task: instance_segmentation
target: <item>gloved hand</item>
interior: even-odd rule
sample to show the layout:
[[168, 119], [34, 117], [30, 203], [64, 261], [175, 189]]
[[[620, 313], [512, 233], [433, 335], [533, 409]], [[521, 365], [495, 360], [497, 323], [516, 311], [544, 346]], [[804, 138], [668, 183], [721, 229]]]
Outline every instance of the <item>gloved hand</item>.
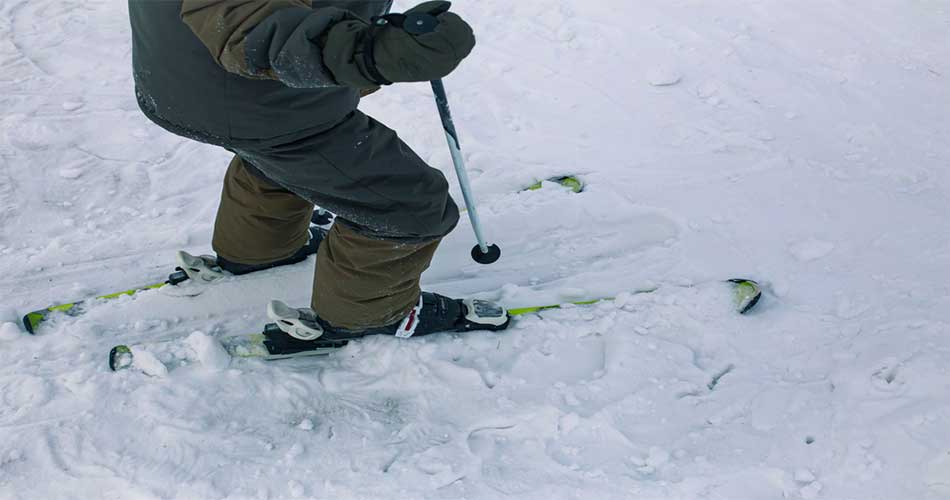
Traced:
[[[451, 73], [472, 50], [476, 43], [472, 29], [460, 16], [448, 11], [451, 4], [446, 1], [427, 1], [405, 12], [404, 26], [397, 26], [398, 16], [381, 27], [377, 23], [373, 50], [375, 65], [379, 75], [372, 75], [372, 68], [367, 68], [374, 79], [380, 76], [391, 82], [419, 82], [439, 79]], [[428, 14], [438, 22], [433, 26], [416, 26], [415, 19], [422, 23], [425, 17], [412, 16], [415, 14]]]
[[452, 3], [445, 1], [427, 1], [402, 14], [390, 14], [376, 18], [369, 24], [359, 19], [348, 19], [333, 25], [324, 42], [323, 60], [340, 84], [363, 88], [399, 82], [420, 82], [438, 79], [450, 74], [471, 51], [476, 43], [472, 29], [460, 16], [448, 11]]

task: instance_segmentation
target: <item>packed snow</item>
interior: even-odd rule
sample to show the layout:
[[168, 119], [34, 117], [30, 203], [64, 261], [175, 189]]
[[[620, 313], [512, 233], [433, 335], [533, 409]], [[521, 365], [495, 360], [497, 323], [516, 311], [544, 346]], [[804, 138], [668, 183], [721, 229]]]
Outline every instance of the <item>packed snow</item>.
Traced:
[[[617, 300], [528, 315], [507, 332], [450, 334], [421, 339], [367, 338], [329, 356], [270, 362], [227, 358], [217, 339], [260, 329], [269, 299], [307, 305], [313, 262], [202, 286], [184, 284], [90, 305], [82, 317], [58, 316], [31, 337], [18, 322], [29, 310], [160, 281], [171, 270], [176, 249], [207, 254], [228, 153], [170, 135], [148, 122], [137, 109], [132, 90], [128, 19], [122, 0], [0, 0], [0, 438], [0, 499], [596, 499], [950, 499], [950, 140], [950, 1], [800, 1], [457, 0], [453, 8], [474, 23], [480, 45], [446, 84], [486, 232], [504, 251], [498, 264], [480, 267], [467, 256], [474, 239], [466, 221], [445, 242], [423, 284], [437, 293], [490, 297], [513, 307], [617, 296]], [[364, 100], [362, 109], [388, 124], [455, 184], [453, 169], [428, 85], [395, 85]], [[768, 293], [752, 315], [736, 315], [722, 279], [757, 278]], [[106, 363], [110, 346], [158, 341], [163, 348], [136, 347], [136, 369], [112, 374]], [[578, 195], [550, 182], [537, 191], [519, 192], [540, 179], [576, 173], [588, 186]]]

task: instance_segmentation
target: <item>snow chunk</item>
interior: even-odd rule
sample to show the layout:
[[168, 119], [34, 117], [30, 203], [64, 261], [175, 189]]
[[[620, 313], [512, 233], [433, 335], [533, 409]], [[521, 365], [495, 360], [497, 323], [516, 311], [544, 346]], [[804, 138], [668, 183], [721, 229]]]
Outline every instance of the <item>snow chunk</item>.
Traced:
[[64, 167], [59, 170], [60, 177], [67, 179], [77, 179], [82, 176], [84, 172], [82, 168], [76, 167]]
[[83, 107], [86, 104], [80, 99], [75, 99], [73, 100], [67, 100], [62, 103], [62, 109], [70, 112], [75, 111]]
[[297, 428], [303, 430], [307, 431], [311, 431], [314, 429], [314, 425], [312, 420], [307, 418], [305, 418], [298, 424]]
[[306, 492], [305, 487], [301, 483], [294, 480], [288, 481], [288, 489], [292, 497], [296, 498], [300, 498], [304, 496]]
[[10, 322], [4, 322], [0, 324], [0, 340], [14, 340], [20, 337], [22, 333], [19, 327], [16, 323]]
[[792, 245], [789, 249], [790, 253], [798, 260], [804, 262], [816, 260], [824, 257], [831, 253], [836, 247], [834, 243], [815, 239], [810, 239]]
[[563, 434], [568, 434], [578, 427], [580, 423], [580, 417], [575, 413], [568, 413], [560, 417], [558, 425], [559, 431]]
[[303, 445], [299, 443], [295, 443], [286, 451], [285, 456], [288, 461], [292, 461], [303, 455], [305, 451], [305, 449]]
[[133, 358], [133, 366], [147, 375], [155, 377], [164, 377], [168, 375], [168, 368], [150, 351], [134, 347], [131, 347]]
[[199, 362], [206, 367], [213, 370], [221, 370], [225, 369], [229, 366], [231, 358], [222, 345], [215, 339], [201, 331], [195, 331], [185, 340], [185, 344], [191, 348], [195, 353], [195, 360]]
[[670, 86], [678, 84], [682, 79], [682, 75], [672, 67], [659, 66], [650, 69], [647, 73], [647, 81], [653, 86]]
[[800, 483], [813, 483], [816, 479], [813, 473], [807, 469], [797, 469], [794, 474], [794, 480]]
[[620, 292], [615, 298], [613, 302], [614, 306], [619, 309], [623, 308], [634, 296], [629, 292]]

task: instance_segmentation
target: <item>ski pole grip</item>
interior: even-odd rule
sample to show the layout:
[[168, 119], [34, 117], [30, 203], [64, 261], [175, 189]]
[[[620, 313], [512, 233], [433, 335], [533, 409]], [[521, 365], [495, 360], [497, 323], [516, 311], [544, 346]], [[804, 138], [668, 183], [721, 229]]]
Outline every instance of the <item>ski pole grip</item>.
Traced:
[[[438, 1], [421, 4], [408, 12], [404, 13], [391, 13], [372, 18], [373, 23], [382, 26], [389, 24], [403, 30], [412, 35], [419, 35], [429, 33], [435, 30], [440, 23], [438, 16], [449, 11], [452, 3], [445, 1]], [[424, 9], [414, 12], [418, 8], [428, 6], [429, 10]]]

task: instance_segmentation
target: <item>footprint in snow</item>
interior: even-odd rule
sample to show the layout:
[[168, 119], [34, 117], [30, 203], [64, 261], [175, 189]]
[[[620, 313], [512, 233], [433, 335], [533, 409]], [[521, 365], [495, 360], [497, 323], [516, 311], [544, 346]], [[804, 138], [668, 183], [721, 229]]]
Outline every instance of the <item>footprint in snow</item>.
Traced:
[[901, 364], [896, 358], [889, 358], [882, 361], [877, 369], [872, 373], [871, 378], [872, 385], [878, 390], [884, 392], [897, 392], [903, 388], [905, 382], [900, 376], [900, 368]]

